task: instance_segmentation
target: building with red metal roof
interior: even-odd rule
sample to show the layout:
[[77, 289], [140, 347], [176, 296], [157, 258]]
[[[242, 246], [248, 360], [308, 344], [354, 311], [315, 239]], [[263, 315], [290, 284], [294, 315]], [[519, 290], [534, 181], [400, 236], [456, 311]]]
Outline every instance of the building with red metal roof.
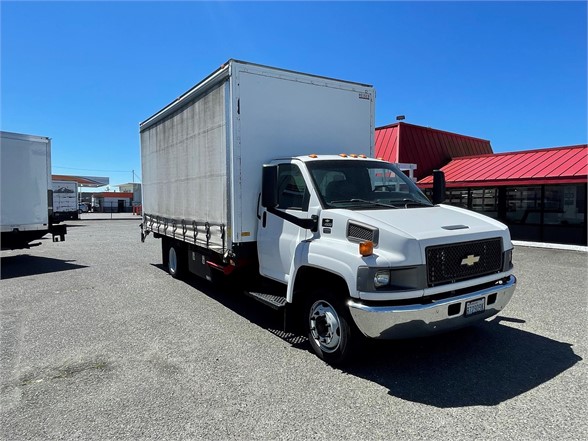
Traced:
[[[586, 183], [588, 174], [587, 145], [572, 146], [484, 155], [463, 157], [453, 159], [441, 169], [445, 174], [447, 188], [530, 185]], [[431, 188], [433, 183], [432, 176], [428, 176], [418, 182], [420, 188]]]
[[[470, 209], [497, 219], [508, 225], [513, 239], [581, 245], [587, 245], [586, 220], [586, 197], [588, 178], [588, 145], [579, 145], [486, 155], [454, 158], [441, 168], [445, 175], [447, 188], [446, 203]], [[418, 185], [427, 192], [433, 187], [432, 175], [419, 180]]]
[[491, 141], [401, 122], [386, 126], [377, 128], [375, 132], [375, 156], [391, 162], [417, 164], [417, 168], [414, 174], [418, 180], [430, 175], [434, 170], [447, 163], [453, 158], [476, 155], [492, 154]]
[[586, 222], [586, 189], [588, 181], [588, 148], [587, 144], [505, 153], [493, 154], [490, 141], [400, 122], [376, 129], [375, 142], [376, 156], [395, 163], [414, 163], [417, 167], [415, 173], [420, 187], [430, 194], [433, 184], [432, 171], [440, 168], [445, 174], [447, 190], [445, 203], [473, 210], [497, 219], [509, 226], [512, 239], [583, 245], [587, 245]]

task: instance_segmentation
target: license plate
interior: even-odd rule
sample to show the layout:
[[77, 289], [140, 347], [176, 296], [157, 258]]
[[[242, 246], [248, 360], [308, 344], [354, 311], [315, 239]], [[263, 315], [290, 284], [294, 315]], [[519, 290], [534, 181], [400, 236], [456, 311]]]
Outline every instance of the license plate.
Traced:
[[483, 312], [485, 309], [485, 298], [481, 298], [479, 299], [474, 300], [467, 302], [466, 301], [465, 310], [465, 317], [470, 316], [479, 313]]

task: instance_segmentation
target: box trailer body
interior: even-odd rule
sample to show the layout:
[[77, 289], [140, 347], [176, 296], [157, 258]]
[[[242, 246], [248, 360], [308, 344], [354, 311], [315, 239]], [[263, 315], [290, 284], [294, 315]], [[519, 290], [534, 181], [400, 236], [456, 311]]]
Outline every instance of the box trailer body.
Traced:
[[231, 60], [222, 68], [141, 125], [141, 148], [143, 188], [143, 210], [149, 223], [157, 218], [171, 222], [185, 223], [186, 237], [193, 239], [195, 230], [198, 243], [204, 242], [216, 249], [232, 249], [235, 244], [255, 243], [257, 226], [256, 206], [261, 180], [260, 170], [262, 165], [273, 158], [346, 151], [353, 146], [358, 153], [372, 155], [374, 140], [374, 91], [371, 86], [319, 77]]
[[45, 137], [6, 132], [0, 132], [1, 174], [0, 199], [1, 197], [0, 224], [2, 239], [2, 249], [28, 248], [32, 241], [39, 239], [49, 232], [63, 239], [66, 232], [64, 227], [54, 228], [50, 217], [52, 213], [51, 166], [51, 142], [49, 138]]
[[333, 365], [349, 360], [360, 338], [407, 338], [465, 326], [495, 315], [511, 300], [516, 284], [512, 264], [512, 245], [506, 225], [469, 211], [430, 202], [409, 178], [395, 165], [373, 158], [375, 92], [373, 86], [298, 73], [229, 59], [225, 65], [140, 125], [143, 190], [142, 241], [149, 233], [162, 240], [162, 261], [174, 278], [188, 271], [211, 280], [225, 276], [234, 277], [242, 291], [264, 304], [284, 311], [286, 322], [302, 325], [316, 354]]
[[78, 214], [80, 209], [78, 201], [78, 188], [77, 183], [73, 181], [53, 180], [52, 182], [53, 198], [53, 217], [55, 222], [60, 222], [64, 220], [75, 220], [79, 218]]

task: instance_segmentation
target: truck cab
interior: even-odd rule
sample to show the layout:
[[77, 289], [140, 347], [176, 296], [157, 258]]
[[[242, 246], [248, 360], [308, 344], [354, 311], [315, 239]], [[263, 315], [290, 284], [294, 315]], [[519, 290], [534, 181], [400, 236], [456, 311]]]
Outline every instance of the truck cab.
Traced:
[[362, 336], [373, 338], [409, 338], [465, 326], [497, 314], [511, 299], [516, 283], [512, 270], [512, 245], [507, 227], [492, 219], [467, 210], [430, 202], [409, 177], [393, 164], [361, 155], [309, 155], [275, 160], [264, 166], [258, 216], [257, 249], [260, 274], [287, 286], [285, 302], [301, 311], [311, 345], [320, 357], [332, 363], [344, 361]]

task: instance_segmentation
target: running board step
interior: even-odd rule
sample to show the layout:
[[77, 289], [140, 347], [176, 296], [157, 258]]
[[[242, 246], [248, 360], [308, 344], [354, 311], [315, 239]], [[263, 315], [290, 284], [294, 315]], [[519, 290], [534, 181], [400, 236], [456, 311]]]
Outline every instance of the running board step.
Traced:
[[287, 302], [285, 296], [276, 295], [267, 293], [253, 292], [245, 291], [245, 294], [274, 309], [277, 310], [283, 309], [286, 305]]

